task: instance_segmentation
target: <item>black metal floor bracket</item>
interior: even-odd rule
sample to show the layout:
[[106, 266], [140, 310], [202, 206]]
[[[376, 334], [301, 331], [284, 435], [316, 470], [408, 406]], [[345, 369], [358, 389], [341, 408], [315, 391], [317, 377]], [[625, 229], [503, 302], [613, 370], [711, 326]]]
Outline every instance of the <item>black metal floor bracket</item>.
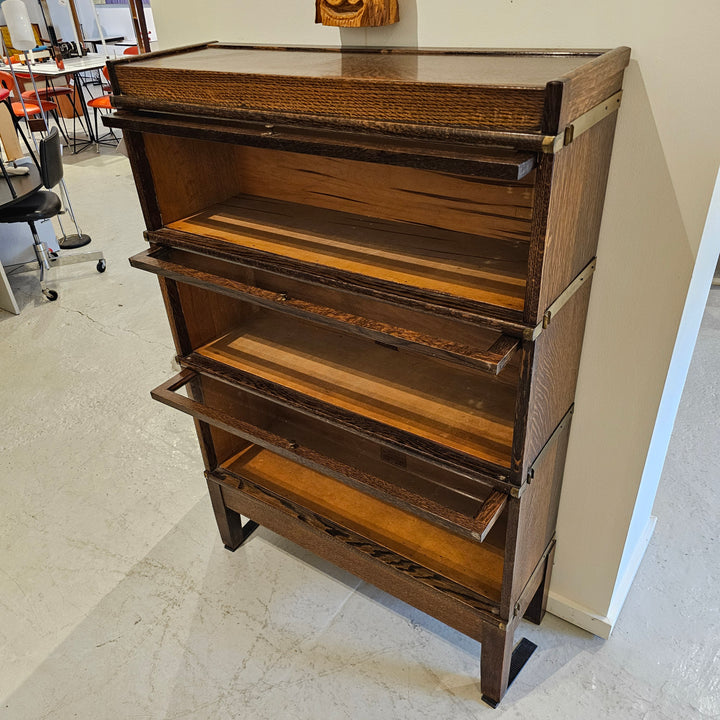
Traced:
[[242, 540], [236, 547], [232, 547], [225, 545], [224, 547], [231, 552], [233, 552], [244, 543], [255, 530], [259, 527], [258, 523], [252, 520], [248, 520], [242, 527]]
[[[511, 658], [508, 683], [508, 689], [524, 666], [537, 648], [536, 644], [526, 638], [522, 638], [513, 651]], [[493, 708], [497, 707], [499, 703], [482, 694], [482, 700]]]

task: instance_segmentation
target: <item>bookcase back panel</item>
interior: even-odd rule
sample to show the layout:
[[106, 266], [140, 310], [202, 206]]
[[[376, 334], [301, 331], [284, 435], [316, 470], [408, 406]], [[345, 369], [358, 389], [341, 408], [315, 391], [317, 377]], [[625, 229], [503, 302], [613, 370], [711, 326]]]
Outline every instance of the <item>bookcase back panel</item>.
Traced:
[[[357, 161], [332, 158], [147, 133], [143, 137], [151, 166], [157, 199], [164, 223], [168, 224], [240, 193], [384, 219], [414, 223], [501, 239], [529, 241], [533, 194], [534, 172], [519, 181], [501, 181]], [[172, 158], [172, 162], [164, 163], [162, 158]]]

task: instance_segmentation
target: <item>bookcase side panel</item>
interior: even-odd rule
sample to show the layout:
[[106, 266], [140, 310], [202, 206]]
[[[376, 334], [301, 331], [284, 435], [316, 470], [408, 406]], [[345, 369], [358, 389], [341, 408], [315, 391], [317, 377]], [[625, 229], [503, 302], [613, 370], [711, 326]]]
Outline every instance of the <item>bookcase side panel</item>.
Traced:
[[540, 322], [546, 309], [562, 292], [592, 259], [596, 253], [617, 114], [613, 113], [586, 132], [554, 156], [545, 156], [539, 165], [536, 216], [533, 222], [533, 239], [530, 251], [530, 270], [526, 297], [525, 320], [532, 325]]
[[553, 318], [549, 326], [540, 335], [535, 342], [533, 357], [532, 377], [528, 399], [525, 442], [521, 459], [516, 457], [515, 467], [523, 479], [537, 456], [573, 403], [575, 394], [587, 310], [592, 283], [591, 278], [579, 288], [570, 300]]
[[519, 499], [513, 499], [510, 508], [507, 531], [505, 575], [501, 605], [501, 616], [506, 619], [512, 617], [515, 606], [537, 567], [554, 535], [570, 427], [568, 417], [534, 467], [533, 477]]

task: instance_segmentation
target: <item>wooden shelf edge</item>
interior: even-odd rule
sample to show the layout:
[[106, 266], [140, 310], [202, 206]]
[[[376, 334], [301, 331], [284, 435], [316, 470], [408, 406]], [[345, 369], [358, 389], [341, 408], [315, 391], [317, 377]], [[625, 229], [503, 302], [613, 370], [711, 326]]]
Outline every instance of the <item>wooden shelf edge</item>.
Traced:
[[487, 497], [475, 519], [475, 524], [481, 541], [485, 540], [490, 531], [496, 523], [507, 504], [508, 498], [507, 494], [499, 492], [495, 490]]
[[114, 96], [119, 108], [129, 107], [103, 119], [106, 126], [124, 130], [164, 134], [191, 139], [196, 138], [213, 141], [306, 154], [316, 154], [342, 159], [349, 159], [500, 180], [518, 181], [527, 177], [537, 165], [537, 153], [526, 150], [512, 150], [503, 145], [483, 151], [475, 144], [450, 143], [441, 147], [433, 141], [414, 140], [406, 138], [389, 138], [382, 134], [343, 132], [291, 125], [269, 125], [266, 120], [259, 121], [224, 118], [204, 118], [200, 121], [196, 116], [134, 110], [131, 101], [121, 95]]

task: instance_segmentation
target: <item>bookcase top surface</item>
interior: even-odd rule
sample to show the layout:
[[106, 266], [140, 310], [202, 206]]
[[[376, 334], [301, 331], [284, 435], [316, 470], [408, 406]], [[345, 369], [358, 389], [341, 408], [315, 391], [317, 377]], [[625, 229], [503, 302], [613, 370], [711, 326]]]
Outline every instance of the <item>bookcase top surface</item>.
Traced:
[[455, 85], [476, 85], [506, 87], [544, 88], [548, 82], [565, 77], [606, 51], [599, 50], [454, 50], [302, 48], [298, 47], [284, 48], [253, 47], [218, 44], [210, 44], [132, 59], [132, 65], [137, 68], [199, 73], [231, 73], [321, 79], [378, 82], [425, 83]]

